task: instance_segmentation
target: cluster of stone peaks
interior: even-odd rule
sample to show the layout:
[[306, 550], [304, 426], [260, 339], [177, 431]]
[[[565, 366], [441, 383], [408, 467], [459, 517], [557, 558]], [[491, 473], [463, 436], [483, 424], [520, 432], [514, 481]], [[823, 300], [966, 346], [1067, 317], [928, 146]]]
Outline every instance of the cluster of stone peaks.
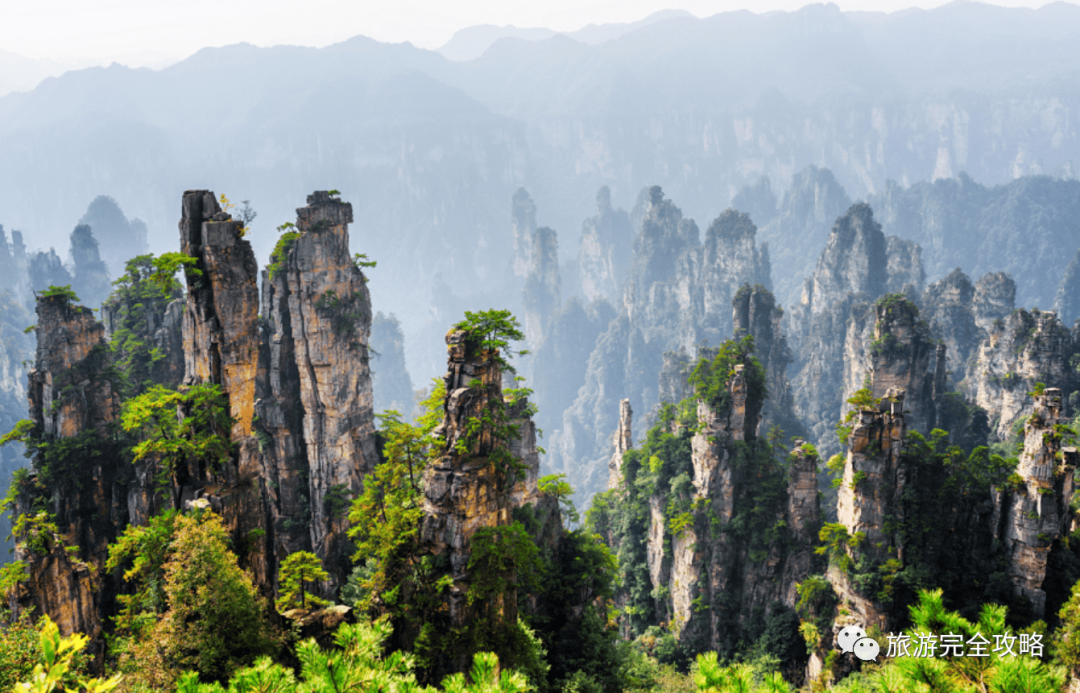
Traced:
[[[40, 607], [67, 632], [87, 632], [98, 646], [106, 618], [115, 612], [122, 578], [104, 570], [109, 545], [131, 524], [142, 525], [163, 511], [207, 504], [222, 517], [242, 561], [263, 593], [274, 595], [280, 562], [295, 551], [314, 551], [331, 576], [315, 589], [333, 597], [352, 569], [354, 547], [347, 538], [349, 500], [358, 496], [379, 459], [374, 421], [369, 343], [373, 313], [365, 276], [348, 251], [352, 206], [325, 192], [315, 192], [298, 212], [294, 236], [270, 269], [260, 271], [240, 223], [222, 210], [211, 191], [186, 191], [179, 228], [181, 251], [196, 261], [186, 275], [186, 292], [138, 306], [145, 313], [140, 336], [160, 351], [148, 374], [153, 382], [173, 389], [214, 384], [227, 398], [234, 452], [223, 466], [181, 459], [163, 488], [151, 461], [132, 465], [118, 450], [63, 462], [78, 478], [74, 484], [49, 476], [50, 488], [34, 490], [35, 471], [20, 490], [18, 514], [32, 513], [42, 498], [48, 499], [60, 538], [44, 554], [21, 545], [17, 558], [25, 562], [30, 576], [19, 596], [22, 608]], [[448, 555], [455, 584], [449, 598], [453, 623], [469, 619], [464, 599], [469, 537], [481, 527], [510, 524], [513, 507], [537, 500], [538, 459], [535, 430], [526, 414], [517, 411], [519, 436], [509, 442], [510, 452], [524, 466], [524, 477], [507, 487], [493, 477], [484, 446], [461, 454], [455, 446], [469, 419], [492, 398], [502, 398], [499, 363], [466, 347], [466, 333], [457, 330], [448, 337], [450, 371], [446, 377], [445, 454], [428, 472], [422, 534], [429, 553]], [[116, 357], [107, 342], [132, 308], [120, 294], [105, 303], [102, 323], [87, 309], [59, 296], [38, 299], [38, 344], [35, 365], [30, 374], [30, 417], [48, 439], [109, 441], [123, 403], [110, 374]], [[557, 503], [549, 514], [559, 524]]]

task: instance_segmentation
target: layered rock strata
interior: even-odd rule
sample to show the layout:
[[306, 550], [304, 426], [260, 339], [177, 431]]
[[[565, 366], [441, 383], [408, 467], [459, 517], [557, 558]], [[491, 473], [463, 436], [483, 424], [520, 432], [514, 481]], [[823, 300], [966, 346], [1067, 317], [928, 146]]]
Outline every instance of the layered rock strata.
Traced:
[[264, 360], [259, 363], [257, 403], [253, 402], [263, 447], [267, 450], [262, 477], [277, 481], [265, 490], [274, 527], [274, 553], [279, 556], [310, 546], [323, 560], [337, 585], [350, 569], [350, 550], [345, 536], [347, 500], [362, 492], [363, 478], [377, 463], [369, 353], [372, 313], [366, 279], [349, 252], [348, 224], [352, 222], [352, 207], [321, 191], [308, 196], [308, 205], [297, 210], [297, 234], [280, 263], [264, 273], [262, 301]]

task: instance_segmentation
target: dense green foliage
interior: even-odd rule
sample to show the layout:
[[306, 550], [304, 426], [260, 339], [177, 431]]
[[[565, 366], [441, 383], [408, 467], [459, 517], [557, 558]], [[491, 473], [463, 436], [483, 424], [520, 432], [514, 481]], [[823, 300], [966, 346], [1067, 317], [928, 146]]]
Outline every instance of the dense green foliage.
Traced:
[[160, 348], [154, 345], [148, 335], [152, 327], [162, 325], [168, 303], [181, 297], [181, 287], [174, 276], [181, 267], [192, 280], [202, 275], [195, 265], [195, 259], [181, 253], [164, 253], [156, 259], [152, 254], [138, 256], [127, 262], [125, 274], [113, 282], [114, 290], [104, 307], [112, 316], [112, 334], [110, 343], [115, 356], [117, 369], [123, 374], [123, 392], [126, 397], [139, 395], [155, 383], [155, 368], [165, 357]]
[[384, 611], [399, 619], [416, 619], [419, 626], [432, 604], [420, 598], [399, 601], [402, 585], [416, 586], [419, 595], [437, 594], [447, 583], [437, 586], [431, 559], [419, 555], [418, 539], [419, 523], [423, 513], [421, 482], [427, 465], [440, 454], [445, 443], [433, 432], [441, 422], [445, 387], [441, 379], [435, 379], [429, 397], [421, 404], [422, 413], [416, 425], [404, 422], [396, 411], [380, 414], [383, 461], [366, 481], [363, 494], [353, 502], [349, 515], [351, 526], [348, 534], [357, 545], [356, 559], [364, 562], [354, 573], [346, 589], [356, 606], [364, 610]]
[[35, 625], [29, 612], [24, 612], [14, 618], [10, 611], [3, 609], [0, 613], [0, 690], [7, 691], [13, 690], [16, 683], [28, 679], [38, 658], [39, 631], [44, 622]]
[[920, 590], [941, 589], [957, 600], [956, 607], [967, 617], [974, 618], [983, 603], [991, 602], [1008, 605], [1017, 622], [1025, 621], [1030, 609], [1026, 600], [1015, 598], [1002, 557], [987, 546], [960, 561], [955, 559], [956, 553], [963, 550], [965, 538], [940, 530], [940, 518], [952, 515], [958, 507], [973, 515], [990, 496], [991, 489], [1007, 486], [1016, 466], [1016, 459], [1005, 459], [980, 445], [969, 453], [951, 443], [946, 431], [934, 430], [928, 439], [915, 431], [909, 432], [903, 454], [904, 465], [916, 483], [907, 484], [898, 500], [903, 517], [885, 517], [885, 529], [889, 537], [889, 547], [904, 546], [904, 557], [871, 558], [872, 554], [879, 556], [857, 536], [841, 536], [842, 525], [827, 525], [822, 531], [823, 547], [818, 549], [851, 575], [853, 585], [861, 593], [882, 605], [898, 623], [904, 623], [908, 606], [916, 602]]
[[268, 275], [272, 281], [276, 278], [283, 267], [289, 255], [290, 250], [300, 236], [301, 232], [293, 231], [295, 225], [290, 222], [286, 222], [277, 229], [281, 234], [270, 256], [270, 263], [267, 267]]
[[14, 686], [14, 693], [107, 693], [116, 688], [122, 679], [122, 675], [116, 675], [108, 679], [94, 678], [83, 678], [80, 674], [78, 655], [87, 645], [89, 638], [85, 635], [77, 633], [61, 638], [58, 626], [45, 616], [38, 632], [38, 654], [37, 661], [29, 675]]
[[175, 470], [183, 463], [203, 465], [211, 471], [216, 471], [231, 458], [234, 446], [228, 434], [233, 421], [229, 413], [228, 399], [219, 386], [211, 384], [200, 384], [175, 390], [158, 385], [125, 402], [121, 417], [121, 423], [124, 431], [141, 436], [132, 450], [136, 462], [144, 460], [153, 462], [157, 468], [156, 476], [159, 484], [164, 487], [171, 482]]
[[[516, 372], [509, 360], [516, 354], [511, 341], [525, 340], [525, 336], [518, 321], [509, 310], [493, 310], [475, 312], [465, 311], [465, 318], [454, 325], [454, 329], [467, 332], [467, 345], [470, 350], [479, 350], [494, 359], [503, 371]], [[530, 353], [526, 350], [516, 351], [519, 356]]]
[[277, 648], [277, 641], [267, 620], [266, 605], [258, 595], [250, 576], [239, 568], [236, 557], [228, 548], [229, 539], [220, 518], [206, 509], [173, 517], [174, 528], [164, 567], [164, 592], [167, 608], [143, 636], [133, 640], [119, 656], [120, 670], [150, 687], [168, 687], [184, 670], [192, 669], [208, 680], [224, 680], [239, 668], [250, 664], [260, 656], [273, 654]]
[[[979, 610], [977, 619], [973, 621], [945, 608], [941, 590], [927, 590], [919, 593], [917, 600], [910, 608], [911, 629], [904, 631], [911, 645], [908, 651], [913, 654], [922, 636], [939, 636], [943, 634], [960, 634], [966, 643], [979, 633], [987, 643], [987, 657], [965, 656], [886, 656], [881, 665], [847, 678], [832, 690], [848, 693], [875, 693], [879, 691], [939, 691], [951, 693], [974, 693], [984, 691], [1060, 691], [1067, 678], [1064, 668], [1045, 664], [1039, 657], [1014, 654], [1020, 652], [1014, 641], [1013, 657], [991, 648], [1000, 638], [1016, 638], [1021, 634], [1040, 632], [1038, 628], [1017, 631], [1008, 625], [1007, 608], [996, 604], [984, 604]], [[882, 652], [888, 655], [886, 643], [882, 642]]]
[[290, 554], [281, 565], [279, 572], [280, 596], [274, 605], [281, 613], [291, 608], [305, 609], [329, 605], [329, 601], [311, 593], [306, 588], [306, 583], [326, 580], [329, 576], [318, 557], [311, 552], [301, 551]]
[[731, 400], [730, 383], [737, 365], [743, 365], [748, 397], [746, 404], [748, 415], [756, 417], [767, 395], [765, 370], [758, 360], [752, 357], [754, 350], [753, 337], [748, 335], [737, 341], [727, 340], [720, 345], [713, 359], [703, 359], [697, 363], [692, 372], [689, 381], [698, 400], [705, 402], [714, 410], [719, 411], [730, 406]]
[[118, 637], [141, 636], [154, 625], [167, 606], [167, 596], [165, 590], [165, 566], [175, 535], [177, 514], [175, 510], [171, 510], [154, 517], [145, 525], [129, 525], [115, 543], [110, 545], [105, 569], [111, 572], [124, 568], [122, 577], [129, 587], [129, 593], [118, 595], [121, 611], [114, 620]]
[[[414, 658], [400, 651], [383, 656], [392, 628], [386, 621], [341, 625], [334, 636], [335, 648], [331, 650], [320, 648], [314, 640], [307, 640], [297, 647], [297, 657], [300, 662], [299, 676], [293, 670], [266, 658], [259, 659], [254, 665], [235, 672], [226, 687], [218, 683], [200, 683], [196, 672], [188, 672], [179, 681], [176, 693], [293, 693], [300, 690], [306, 693], [437, 693], [437, 689], [419, 684], [414, 673]], [[490, 653], [477, 653], [467, 679], [460, 673], [446, 678], [441, 685], [444, 693], [524, 693], [529, 688], [527, 679], [521, 674], [504, 669], [500, 674], [498, 657]]]
[[52, 299], [58, 299], [62, 302], [70, 304], [78, 303], [80, 300], [70, 285], [59, 286], [52, 285], [38, 294], [41, 298]]

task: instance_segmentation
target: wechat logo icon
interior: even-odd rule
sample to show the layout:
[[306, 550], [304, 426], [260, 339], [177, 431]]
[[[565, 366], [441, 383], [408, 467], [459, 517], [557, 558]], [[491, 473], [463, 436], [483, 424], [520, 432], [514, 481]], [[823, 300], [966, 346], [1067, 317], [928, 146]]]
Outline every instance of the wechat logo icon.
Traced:
[[844, 628], [837, 634], [837, 643], [842, 651], [846, 653], [852, 653], [862, 661], [874, 661], [880, 652], [880, 646], [874, 639], [867, 637], [865, 630], [859, 626], [852, 625]]

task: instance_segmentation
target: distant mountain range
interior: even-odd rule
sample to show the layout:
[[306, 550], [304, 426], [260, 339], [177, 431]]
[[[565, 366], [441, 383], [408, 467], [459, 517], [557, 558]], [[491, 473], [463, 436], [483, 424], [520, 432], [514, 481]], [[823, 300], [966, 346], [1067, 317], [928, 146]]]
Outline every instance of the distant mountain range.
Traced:
[[[888, 179], [904, 186], [966, 174], [988, 187], [1034, 173], [1074, 179], [1080, 146], [1080, 6], [1058, 2], [1036, 10], [1003, 8], [968, 2], [891, 14], [841, 12], [835, 5], [813, 5], [792, 13], [729, 12], [702, 19], [686, 16], [653, 17], [633, 25], [589, 27], [571, 35], [513, 35], [517, 30], [476, 27], [462, 32], [438, 52], [358, 37], [323, 49], [238, 45], [205, 50], [165, 69], [90, 68], [47, 79], [32, 91], [0, 97], [0, 224], [23, 231], [28, 246], [67, 248], [67, 237], [91, 200], [106, 194], [147, 224], [152, 251], [173, 248], [182, 191], [206, 187], [250, 203], [259, 214], [250, 233], [259, 259], [265, 262], [277, 238], [275, 230], [314, 189], [339, 189], [356, 210], [353, 245], [380, 263], [370, 274], [374, 307], [401, 319], [413, 381], [421, 384], [443, 364], [440, 348], [418, 338], [418, 329], [442, 333], [463, 309], [517, 301], [503, 290], [511, 249], [510, 198], [518, 187], [526, 187], [537, 206], [537, 223], [557, 230], [563, 263], [574, 261], [582, 220], [594, 214], [597, 189], [607, 184], [614, 206], [630, 210], [643, 186], [657, 185], [703, 228], [730, 204], [737, 191], [767, 175], [780, 199], [796, 173], [811, 165], [829, 169], [852, 200], [886, 193]], [[798, 277], [775, 278], [779, 286], [799, 286]]]
[[693, 18], [692, 14], [683, 10], [661, 10], [637, 22], [625, 23], [592, 24], [573, 32], [559, 32], [545, 28], [519, 28], [512, 26], [479, 25], [465, 28], [456, 32], [452, 38], [437, 51], [447, 58], [456, 61], [467, 61], [481, 57], [495, 42], [504, 39], [517, 39], [529, 41], [539, 41], [549, 39], [557, 35], [568, 36], [576, 41], [590, 45], [596, 45], [613, 40], [639, 29], [667, 19], [676, 18]]

